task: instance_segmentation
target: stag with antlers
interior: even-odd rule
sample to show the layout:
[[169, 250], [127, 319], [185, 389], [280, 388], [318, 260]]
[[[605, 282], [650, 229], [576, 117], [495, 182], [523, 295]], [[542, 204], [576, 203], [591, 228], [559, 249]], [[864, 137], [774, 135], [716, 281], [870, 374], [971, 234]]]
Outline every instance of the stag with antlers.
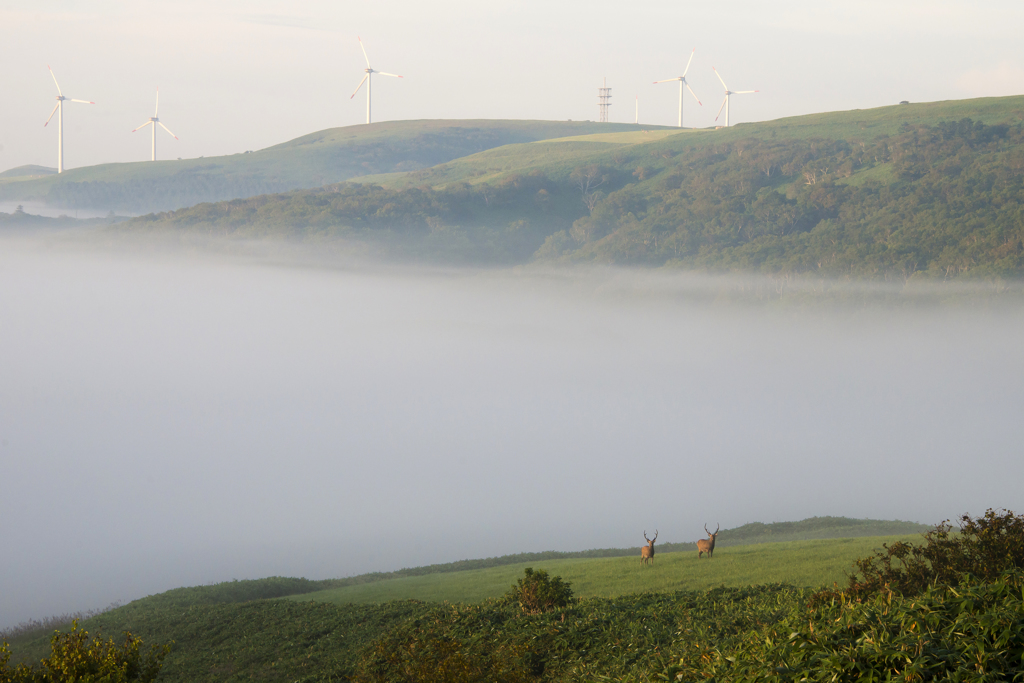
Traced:
[[646, 535], [646, 531], [644, 531], [644, 537], [648, 544], [648, 545], [641, 548], [641, 564], [646, 565], [649, 560], [652, 564], [655, 552], [654, 545], [658, 535], [657, 529], [653, 539], [648, 539]]
[[699, 560], [705, 552], [706, 553], [711, 560], [720, 525], [716, 526], [716, 532], [713, 533], [707, 530], [706, 523], [704, 527], [708, 535], [709, 539], [702, 539], [697, 541], [698, 555]]

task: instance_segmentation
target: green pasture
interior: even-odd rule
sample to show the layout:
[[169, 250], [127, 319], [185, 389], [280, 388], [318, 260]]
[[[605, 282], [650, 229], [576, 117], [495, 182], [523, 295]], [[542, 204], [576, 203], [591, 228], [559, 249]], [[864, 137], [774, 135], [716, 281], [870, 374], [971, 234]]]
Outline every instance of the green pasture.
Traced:
[[367, 604], [412, 599], [433, 602], [478, 602], [503, 595], [529, 565], [570, 581], [575, 594], [582, 597], [614, 597], [636, 593], [687, 590], [704, 590], [720, 586], [738, 587], [768, 583], [785, 583], [800, 587], [818, 587], [844, 582], [855, 560], [871, 554], [885, 543], [897, 540], [917, 540], [920, 536], [888, 536], [787, 542], [716, 548], [714, 559], [699, 559], [696, 552], [656, 553], [654, 565], [640, 566], [639, 548], [635, 557], [542, 560], [476, 570], [397, 578], [377, 582], [346, 586], [282, 598], [294, 601]]
[[638, 126], [641, 130], [607, 133], [599, 133], [545, 140], [544, 142], [556, 143], [563, 142], [594, 142], [614, 144], [639, 144], [653, 141], [676, 135], [706, 132], [700, 129], [648, 129]]

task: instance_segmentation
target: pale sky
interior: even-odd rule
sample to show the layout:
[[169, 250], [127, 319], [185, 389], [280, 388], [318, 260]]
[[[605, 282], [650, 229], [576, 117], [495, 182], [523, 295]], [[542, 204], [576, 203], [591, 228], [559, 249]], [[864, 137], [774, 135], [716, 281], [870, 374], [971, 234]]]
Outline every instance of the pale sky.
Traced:
[[733, 100], [731, 119], [735, 123], [824, 111], [874, 107], [904, 100], [926, 101], [1024, 93], [1024, 44], [1016, 33], [1024, 22], [1024, 3], [1008, 0], [973, 3], [961, 0], [825, 2], [818, 0], [707, 2], [484, 2], [461, 0], [428, 3], [393, 0], [288, 3], [271, 0], [150, 2], [6, 0], [0, 7], [0, 170], [29, 163], [56, 166], [56, 126], [42, 127], [57, 94], [46, 68], [50, 63], [67, 97], [96, 101], [95, 105], [67, 104], [65, 125], [67, 167], [148, 159], [149, 132], [130, 133], [152, 115], [157, 86], [161, 92], [161, 119], [181, 140], [160, 133], [157, 158], [211, 156], [258, 149], [326, 128], [362, 123], [365, 115], [364, 93], [349, 99], [365, 68], [356, 37], [362, 36], [375, 69], [403, 74], [404, 80], [377, 77], [374, 89], [374, 120], [438, 118], [597, 119], [596, 90], [605, 75], [613, 91], [612, 121], [632, 121], [638, 95], [641, 123], [672, 125], [676, 119], [677, 85], [652, 82], [680, 75], [691, 49], [698, 49], [688, 78], [704, 107], [686, 97], [685, 124], [700, 127], [712, 125], [724, 90], [711, 72], [715, 65], [733, 90], [761, 90]]

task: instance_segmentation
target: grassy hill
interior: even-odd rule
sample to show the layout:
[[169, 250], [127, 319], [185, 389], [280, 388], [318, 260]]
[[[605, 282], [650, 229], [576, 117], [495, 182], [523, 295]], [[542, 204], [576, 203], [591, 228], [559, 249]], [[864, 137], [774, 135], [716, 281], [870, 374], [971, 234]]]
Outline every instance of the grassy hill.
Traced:
[[143, 234], [155, 231], [337, 243], [352, 250], [391, 258], [479, 264], [594, 263], [890, 280], [902, 283], [910, 279], [1020, 278], [1024, 272], [1024, 96], [889, 107], [805, 116], [715, 130], [631, 131], [564, 137], [500, 146], [417, 171], [362, 176], [352, 183], [201, 206], [132, 220], [121, 229]]
[[0, 172], [0, 180], [11, 178], [28, 178], [52, 175], [57, 173], [57, 168], [46, 167], [35, 165], [26, 165], [10, 169]]
[[855, 560], [871, 554], [884, 543], [913, 538], [905, 535], [772, 543], [768, 545], [717, 546], [712, 561], [698, 560], [696, 549], [691, 552], [669, 551], [656, 552], [654, 565], [642, 567], [638, 548], [628, 557], [547, 560], [519, 563], [484, 569], [406, 577], [327, 589], [283, 598], [294, 601], [370, 604], [409, 599], [436, 602], [478, 602], [503, 595], [528, 566], [548, 571], [571, 582], [574, 591], [578, 596], [611, 598], [641, 592], [669, 592], [679, 590], [706, 590], [719, 586], [740, 587], [768, 583], [784, 583], [800, 587], [814, 588], [835, 583], [843, 584]]
[[[445, 603], [477, 603], [504, 594], [526, 566], [544, 568], [571, 581], [586, 614], [601, 614], [612, 608], [618, 617], [609, 634], [630, 626], [637, 615], [667, 609], [671, 615], [681, 602], [706, 599], [708, 589], [744, 592], [751, 585], [782, 581], [799, 588], [768, 588], [749, 594], [796, 601], [802, 593], [799, 587], [819, 586], [842, 580], [853, 562], [896, 536], [872, 536], [776, 542], [772, 540], [827, 534], [868, 534], [879, 530], [899, 533], [899, 538], [913, 538], [928, 527], [912, 523], [826, 517], [788, 523], [752, 524], [721, 532], [714, 560], [697, 560], [693, 544], [659, 544], [654, 566], [640, 567], [637, 548], [513, 555], [323, 581], [277, 577], [176, 589], [135, 601], [81, 622], [88, 631], [114, 635], [128, 629], [148, 642], [176, 641], [161, 680], [242, 680], [258, 674], [281, 680], [346, 680], [374, 642], [393, 630], [450, 609]], [[47, 653], [48, 634], [36, 631], [9, 638], [17, 661], [36, 661]]]
[[261, 150], [219, 157], [99, 165], [68, 170], [58, 176], [34, 177], [27, 166], [0, 174], [0, 199], [23, 201], [43, 201], [54, 207], [112, 210], [118, 213], [146, 213], [190, 206], [202, 202], [210, 202], [326, 185], [361, 175], [406, 171], [428, 167], [497, 146], [606, 131], [635, 130], [634, 125], [566, 122], [479, 120], [427, 120], [377, 123], [324, 130]]
[[[419, 624], [443, 624], [455, 618], [473, 633], [490, 634], [521, 628], [548, 630], [552, 624], [520, 621], [514, 612], [493, 601], [479, 602], [504, 594], [522, 573], [522, 564], [387, 580], [340, 589], [312, 591], [320, 582], [276, 578], [180, 589], [139, 600], [84, 621], [81, 625], [93, 634], [115, 635], [127, 629], [148, 643], [175, 641], [160, 681], [212, 681], [266, 679], [302, 681], [350, 680], [383, 641]], [[573, 660], [588, 667], [633, 666], [639, 659], [631, 655], [617, 664], [605, 662], [596, 650], [633, 643], [637, 651], [650, 652], [666, 645], [689, 614], [705, 620], [716, 614], [755, 611], [762, 616], [787, 613], [800, 605], [808, 587], [842, 580], [853, 561], [895, 537], [872, 538], [804, 541], [721, 548], [710, 562], [682, 552], [658, 553], [653, 566], [641, 567], [635, 557], [553, 560], [530, 564], [571, 580], [576, 594], [583, 599], [558, 626], [573, 643]], [[36, 661], [47, 653], [48, 636], [39, 634], [12, 639], [15, 661]], [[548, 680], [577, 680], [562, 674]], [[788, 586], [771, 583], [783, 578]]]

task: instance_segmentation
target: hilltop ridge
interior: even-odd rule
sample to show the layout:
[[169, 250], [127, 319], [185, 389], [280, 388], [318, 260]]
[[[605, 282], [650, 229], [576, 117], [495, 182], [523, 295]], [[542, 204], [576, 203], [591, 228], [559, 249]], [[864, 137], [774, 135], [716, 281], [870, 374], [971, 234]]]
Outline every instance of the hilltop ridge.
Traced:
[[20, 167], [0, 174], [0, 201], [41, 201], [54, 208], [112, 211], [119, 214], [164, 211], [198, 204], [293, 190], [315, 188], [362, 175], [409, 171], [428, 167], [498, 146], [604, 131], [633, 130], [632, 124], [598, 124], [594, 122], [489, 120], [417, 120], [356, 125], [319, 131], [260, 150], [214, 157], [117, 163], [70, 169], [61, 174], [28, 173], [43, 167]]

